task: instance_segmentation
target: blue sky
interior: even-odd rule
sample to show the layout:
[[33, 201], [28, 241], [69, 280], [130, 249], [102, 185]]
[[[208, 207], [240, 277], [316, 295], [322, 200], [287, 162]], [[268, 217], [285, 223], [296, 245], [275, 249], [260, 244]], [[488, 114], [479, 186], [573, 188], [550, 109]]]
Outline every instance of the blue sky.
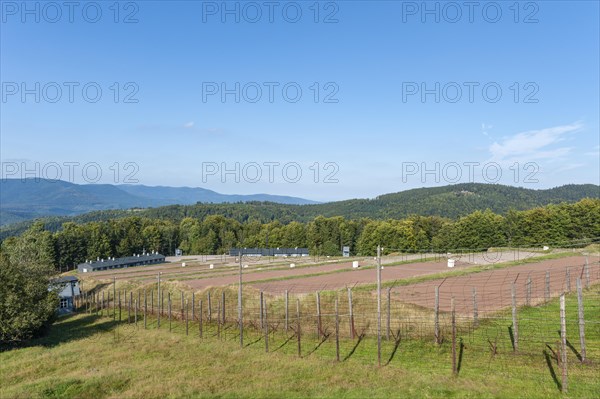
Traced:
[[[3, 178], [32, 174], [53, 178], [59, 164], [62, 179], [78, 182], [138, 182], [145, 185], [198, 186], [225, 193], [268, 193], [326, 200], [366, 197], [418, 187], [472, 181], [501, 183], [539, 189], [570, 183], [600, 183], [599, 79], [599, 2], [591, 1], [501, 2], [477, 2], [472, 10], [467, 2], [406, 2], [378, 1], [294, 2], [228, 2], [225, 10], [222, 2], [162, 1], [119, 2], [118, 16], [113, 2], [77, 2], [72, 12], [58, 1], [59, 9], [45, 2], [27, 1], [28, 13], [21, 2], [2, 2], [0, 70], [2, 83], [0, 152]], [[94, 103], [96, 87], [103, 92]], [[221, 97], [223, 87], [231, 92]]]

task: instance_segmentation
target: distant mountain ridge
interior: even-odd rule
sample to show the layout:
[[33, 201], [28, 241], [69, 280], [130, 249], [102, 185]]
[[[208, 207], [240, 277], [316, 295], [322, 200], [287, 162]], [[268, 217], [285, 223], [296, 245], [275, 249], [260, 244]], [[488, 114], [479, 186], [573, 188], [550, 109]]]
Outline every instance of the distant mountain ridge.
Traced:
[[177, 204], [186, 205], [200, 203], [226, 203], [256, 201], [267, 201], [284, 204], [313, 204], [317, 202], [301, 198], [263, 194], [245, 195], [233, 195], [221, 194], [204, 188], [150, 186], [138, 185], [82, 184], [76, 184], [58, 180], [30, 179], [0, 179], [0, 226], [39, 217], [56, 216], [74, 216], [94, 211], [117, 209], [144, 208]]
[[[254, 220], [264, 223], [276, 220], [286, 224], [292, 221], [307, 222], [320, 215], [327, 217], [340, 216], [350, 219], [368, 218], [373, 219], [399, 219], [410, 215], [437, 216], [457, 218], [479, 210], [489, 209], [498, 214], [504, 214], [510, 210], [524, 210], [546, 205], [564, 202], [575, 202], [585, 198], [600, 198], [600, 186], [591, 184], [567, 185], [550, 189], [537, 190], [494, 184], [466, 183], [439, 187], [420, 188], [394, 193], [381, 195], [373, 199], [357, 199], [315, 204], [289, 204], [260, 201], [253, 201], [242, 203], [201, 203], [190, 205], [169, 205], [146, 209], [124, 210], [116, 207], [110, 210], [100, 210], [69, 217], [45, 217], [44, 221], [48, 229], [57, 230], [66, 220], [80, 223], [132, 216], [167, 219], [177, 222], [186, 217], [202, 219], [210, 215], [220, 215], [241, 221]], [[120, 198], [111, 198], [115, 204], [127, 204], [131, 197], [137, 198], [148, 197], [155, 188], [142, 186], [117, 186], [120, 190]], [[170, 187], [159, 187], [154, 201], [179, 201], [181, 192]], [[31, 221], [25, 221], [0, 228], [0, 238], [18, 234], [31, 225]], [[112, 193], [113, 185], [106, 189], [106, 193]], [[205, 189], [193, 189], [185, 188], [185, 192]], [[23, 194], [19, 199], [27, 199]], [[292, 197], [275, 197], [286, 199]]]

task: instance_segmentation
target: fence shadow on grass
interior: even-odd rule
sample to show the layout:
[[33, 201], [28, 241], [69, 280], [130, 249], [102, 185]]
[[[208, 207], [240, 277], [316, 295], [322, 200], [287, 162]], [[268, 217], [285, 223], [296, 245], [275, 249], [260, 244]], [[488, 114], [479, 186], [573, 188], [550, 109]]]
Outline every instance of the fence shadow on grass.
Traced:
[[508, 328], [509, 336], [511, 343], [513, 351], [516, 351], [516, 346], [514, 333], [513, 328], [513, 326], [509, 326]]
[[385, 366], [389, 365], [393, 359], [396, 353], [401, 341], [401, 337], [400, 330], [398, 330], [396, 336], [395, 334], [396, 339], [395, 337], [394, 347], [388, 360], [385, 364]]
[[575, 354], [577, 358], [580, 362], [582, 361], [582, 357], [578, 350], [573, 346], [571, 342], [567, 339], [566, 342], [568, 348]]
[[543, 353], [545, 358], [546, 364], [549, 370], [551, 376], [556, 386], [559, 391], [562, 391], [562, 385], [557, 376], [552, 363], [552, 359], [550, 355], [547, 350], [543, 350]]
[[248, 347], [256, 343], [260, 342], [263, 338], [261, 335], [259, 338], [254, 341], [250, 342], [246, 344], [245, 343], [245, 347]]
[[463, 357], [465, 346], [462, 338], [461, 337], [459, 347], [459, 351], [457, 367], [457, 375], [459, 374], [462, 366], [463, 358]]
[[343, 358], [343, 362], [347, 360], [353, 355], [360, 344], [365, 337], [365, 333], [363, 333], [358, 336], [358, 339], [356, 343], [349, 353]]
[[330, 335], [331, 334], [326, 334], [322, 339], [312, 350], [308, 352], [305, 356], [308, 356], [315, 352], [320, 348], [323, 343], [327, 341]]
[[286, 340], [275, 349], [271, 352], [275, 352], [282, 348], [289, 343], [292, 339], [296, 337], [295, 335], [290, 335]]

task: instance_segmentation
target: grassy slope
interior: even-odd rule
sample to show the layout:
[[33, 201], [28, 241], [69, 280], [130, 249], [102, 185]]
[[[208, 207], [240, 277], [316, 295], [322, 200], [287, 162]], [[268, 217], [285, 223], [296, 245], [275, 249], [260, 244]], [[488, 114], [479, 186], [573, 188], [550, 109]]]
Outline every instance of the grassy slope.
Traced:
[[[460, 374], [456, 379], [450, 373], [450, 347], [448, 343], [438, 346], [423, 341], [403, 341], [389, 365], [381, 368], [376, 367], [376, 340], [365, 339], [348, 360], [338, 363], [334, 361], [335, 347], [331, 339], [314, 351], [318, 343], [313, 339], [303, 338], [303, 359], [298, 359], [295, 355], [297, 349], [295, 339], [284, 345], [285, 337], [278, 333], [270, 346], [275, 353], [264, 353], [264, 343], [257, 332], [250, 332], [246, 339], [247, 347], [240, 350], [232, 328], [223, 342], [212, 336], [215, 330], [205, 329], [205, 339], [201, 340], [196, 336], [196, 323], [190, 336], [185, 336], [183, 325], [176, 324], [173, 332], [169, 333], [165, 324], [158, 332], [153, 321], [149, 330], [124, 324], [114, 325], [111, 319], [82, 314], [61, 319], [47, 337], [34, 341], [30, 347], [0, 353], [0, 384], [3, 398], [19, 398], [58, 397], [62, 398], [195, 397], [409, 397], [561, 397], [542, 352], [545, 346], [541, 343], [523, 344], [523, 350], [529, 354], [514, 355], [499, 343], [499, 353], [492, 359], [482, 337], [488, 337], [486, 331], [467, 339]], [[600, 331], [597, 327], [600, 316], [597, 293], [586, 302], [586, 318], [592, 322], [587, 331], [588, 355], [595, 362], [584, 365], [579, 364], [573, 352], [569, 353], [569, 397], [592, 398], [600, 392], [600, 364]], [[556, 325], [558, 318], [557, 299], [540, 308], [521, 309], [520, 315], [522, 332], [535, 327], [529, 323], [539, 320], [540, 311]], [[386, 363], [393, 351], [393, 343], [383, 341], [383, 358]], [[342, 359], [352, 351], [353, 342], [346, 340], [341, 343]], [[568, 329], [570, 341], [577, 344], [577, 328], [570, 322]], [[568, 314], [573, 314], [575, 299], [571, 296], [568, 300]], [[491, 333], [497, 332], [497, 325], [488, 326], [484, 323], [480, 329], [489, 328]], [[560, 372], [554, 362], [553, 367], [560, 380]]]

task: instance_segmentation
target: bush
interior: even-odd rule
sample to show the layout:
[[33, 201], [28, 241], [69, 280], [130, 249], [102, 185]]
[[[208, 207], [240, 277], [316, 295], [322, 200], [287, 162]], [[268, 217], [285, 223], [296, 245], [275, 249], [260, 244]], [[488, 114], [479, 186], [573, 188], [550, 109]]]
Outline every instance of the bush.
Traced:
[[49, 281], [55, 271], [52, 262], [50, 234], [35, 226], [17, 239], [5, 240], [0, 251], [0, 345], [5, 346], [19, 344], [40, 334], [54, 319], [58, 302], [57, 292], [48, 291]]

